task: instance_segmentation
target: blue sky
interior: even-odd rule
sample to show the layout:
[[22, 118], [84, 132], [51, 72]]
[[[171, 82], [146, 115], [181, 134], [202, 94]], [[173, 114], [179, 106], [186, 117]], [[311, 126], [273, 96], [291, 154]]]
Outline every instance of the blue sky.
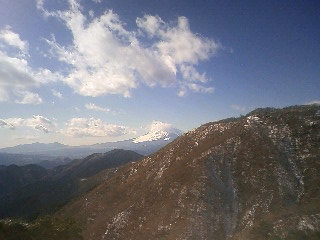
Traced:
[[204, 123], [246, 113], [258, 107], [277, 107], [320, 102], [320, 1], [175, 1], [161, 0], [157, 1], [109, 0], [56, 0], [0, 0], [0, 147], [36, 142], [59, 142], [72, 145], [89, 144], [132, 138], [148, 131], [156, 120], [175, 126], [185, 132]]

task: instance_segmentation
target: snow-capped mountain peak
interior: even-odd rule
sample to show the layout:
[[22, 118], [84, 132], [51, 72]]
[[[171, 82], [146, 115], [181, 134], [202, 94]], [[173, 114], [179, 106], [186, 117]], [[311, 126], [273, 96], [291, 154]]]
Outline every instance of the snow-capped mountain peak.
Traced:
[[153, 121], [151, 125], [149, 127], [149, 132], [144, 135], [138, 137], [133, 139], [134, 144], [135, 143], [148, 142], [157, 140], [162, 139], [165, 141], [173, 140], [171, 139], [172, 135], [175, 138], [183, 133], [179, 130], [175, 128], [170, 124], [159, 121]]

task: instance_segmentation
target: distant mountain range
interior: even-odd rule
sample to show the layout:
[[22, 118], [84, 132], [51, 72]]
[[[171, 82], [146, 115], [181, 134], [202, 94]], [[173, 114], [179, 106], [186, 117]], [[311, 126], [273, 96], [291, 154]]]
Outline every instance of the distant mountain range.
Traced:
[[[234, 240], [279, 239], [283, 240], [306, 239], [320, 239], [320, 106], [297, 106], [281, 109], [267, 108], [255, 110], [244, 116], [208, 123], [183, 135], [151, 155], [145, 157], [132, 151], [113, 150], [104, 154], [94, 154], [87, 157], [50, 170], [34, 165], [21, 167], [13, 166], [0, 166], [0, 235], [13, 236], [31, 231], [29, 226], [33, 228], [43, 221], [41, 217], [34, 223], [19, 223], [13, 226], [11, 219], [1, 220], [1, 218], [22, 218], [33, 219], [39, 215], [49, 214], [55, 225], [48, 224], [38, 228], [37, 232], [45, 232], [49, 225], [54, 229], [66, 230], [70, 224], [63, 225], [59, 223], [74, 223], [73, 232], [83, 235], [73, 239], [165, 239]], [[158, 137], [165, 141], [171, 135], [164, 133], [158, 133], [135, 139], [139, 144]], [[69, 239], [67, 233], [58, 239]], [[54, 234], [47, 233], [43, 239]], [[20, 237], [7, 239], [25, 239]]]
[[36, 143], [20, 145], [13, 147], [4, 148], [0, 149], [0, 165], [7, 165], [14, 164], [18, 165], [33, 164], [37, 163], [47, 168], [52, 168], [56, 166], [64, 164], [71, 160], [69, 159], [82, 158], [94, 153], [103, 153], [115, 149], [131, 150], [146, 156], [158, 150], [175, 139], [183, 133], [179, 130], [169, 125], [164, 124], [160, 122], [154, 122], [153, 127], [147, 134], [140, 136], [136, 138], [122, 141], [97, 144], [82, 146], [70, 146], [55, 142], [47, 144], [41, 143]]
[[35, 154], [24, 154], [6, 153], [0, 152], [0, 165], [8, 166], [9, 165], [14, 164], [19, 166], [23, 166], [23, 165], [39, 163], [43, 162], [44, 164], [52, 161], [59, 165], [64, 162], [63, 157], [62, 159], [57, 157], [45, 155]]

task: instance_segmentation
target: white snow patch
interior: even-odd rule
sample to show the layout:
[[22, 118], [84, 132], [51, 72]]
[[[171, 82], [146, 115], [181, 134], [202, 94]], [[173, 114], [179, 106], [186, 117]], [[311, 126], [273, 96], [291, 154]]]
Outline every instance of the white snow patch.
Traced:
[[169, 134], [174, 134], [178, 136], [182, 134], [183, 133], [179, 130], [175, 128], [170, 124], [169, 123], [165, 123], [158, 121], [153, 121], [149, 128], [149, 132], [146, 134], [138, 137], [134, 139], [133, 140], [134, 143], [148, 142], [157, 140], [165, 138], [163, 139], [166, 141], [170, 140]]

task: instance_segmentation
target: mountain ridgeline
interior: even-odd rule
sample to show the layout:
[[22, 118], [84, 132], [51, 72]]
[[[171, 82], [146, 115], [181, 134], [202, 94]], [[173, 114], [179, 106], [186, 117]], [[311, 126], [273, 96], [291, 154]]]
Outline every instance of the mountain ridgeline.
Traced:
[[[0, 167], [3, 190], [0, 197], [0, 218], [17, 217], [33, 219], [39, 215], [50, 214], [53, 220], [37, 220], [29, 225], [20, 222], [14, 229], [10, 220], [0, 221], [0, 236], [15, 236], [17, 227], [30, 236], [39, 232], [39, 227], [53, 231], [52, 236], [59, 236], [59, 239], [178, 239], [244, 240], [249, 239], [320, 239], [320, 106], [310, 105], [278, 109], [268, 108], [255, 110], [245, 116], [208, 123], [183, 135], [153, 154], [146, 157], [130, 151], [116, 150], [103, 154], [94, 154], [86, 158], [49, 170], [34, 165], [18, 170], [27, 174], [18, 178], [12, 174], [12, 168], [17, 170], [18, 166]], [[164, 132], [134, 139], [138, 143], [160, 137], [165, 141], [169, 136]], [[15, 185], [9, 188], [11, 181]]]
[[18, 165], [33, 164], [37, 164], [41, 163], [42, 166], [50, 168], [67, 163], [72, 158], [82, 158], [95, 153], [104, 153], [116, 149], [131, 150], [143, 155], [148, 155], [158, 150], [175, 139], [182, 134], [182, 131], [173, 127], [169, 124], [166, 124], [158, 121], [154, 121], [149, 132], [141, 136], [131, 139], [115, 142], [111, 142], [80, 146], [70, 146], [58, 143], [51, 143], [47, 144], [41, 143], [36, 143], [20, 145], [12, 147], [4, 148], [0, 149], [0, 165], [7, 165], [14, 164]]
[[320, 229], [320, 174], [320, 106], [300, 106], [281, 109], [258, 109], [245, 116], [206, 124], [185, 134], [154, 154], [134, 163], [130, 163], [122, 167], [111, 177], [74, 202], [68, 204], [57, 213], [58, 218], [72, 217], [82, 225], [84, 239], [238, 239], [319, 239]]

